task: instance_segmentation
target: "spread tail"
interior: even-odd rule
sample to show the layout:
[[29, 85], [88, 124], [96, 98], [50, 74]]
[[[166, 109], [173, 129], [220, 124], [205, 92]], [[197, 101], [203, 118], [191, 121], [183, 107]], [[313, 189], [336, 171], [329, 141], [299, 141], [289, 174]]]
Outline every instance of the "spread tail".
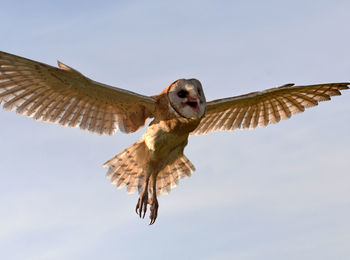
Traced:
[[122, 187], [127, 186], [127, 193], [133, 193], [137, 191], [140, 193], [142, 189], [144, 181], [146, 177], [147, 169], [147, 165], [144, 165], [148, 158], [148, 149], [143, 141], [139, 141], [130, 146], [120, 153], [111, 159], [106, 162], [102, 167], [108, 167], [108, 171], [106, 177], [110, 179], [112, 184], [116, 184], [117, 189], [124, 188]]
[[[127, 193], [141, 192], [146, 178], [147, 170], [149, 159], [149, 151], [144, 141], [138, 141], [111, 159], [106, 162], [103, 167], [109, 168], [106, 177], [110, 179], [112, 184], [116, 184], [117, 190], [127, 185]], [[157, 194], [160, 195], [169, 193], [171, 189], [177, 186], [181, 178], [189, 177], [195, 168], [185, 155], [181, 154], [180, 156], [162, 169], [157, 176]], [[151, 183], [148, 187], [152, 187]]]

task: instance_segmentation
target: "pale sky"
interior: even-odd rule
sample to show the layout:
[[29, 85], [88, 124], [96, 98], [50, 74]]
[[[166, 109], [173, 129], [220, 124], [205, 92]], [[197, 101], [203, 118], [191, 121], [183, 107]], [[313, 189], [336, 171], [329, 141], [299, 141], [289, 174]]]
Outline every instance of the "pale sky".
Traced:
[[[148, 226], [149, 219], [140, 220], [134, 211], [138, 195], [127, 195], [125, 190], [116, 190], [105, 177], [103, 163], [139, 139], [145, 129], [129, 135], [118, 132], [114, 137], [101, 136], [77, 129], [65, 128], [53, 124], [38, 122], [12, 112], [0, 111], [1, 162], [0, 181], [0, 258], [8, 260], [147, 259], [241, 259], [245, 260], [316, 259], [350, 259], [350, 173], [349, 169], [350, 143], [350, 91], [344, 91], [342, 95], [276, 125], [271, 125], [264, 129], [213, 133], [206, 136], [191, 137], [185, 153], [197, 169], [191, 178], [183, 180], [170, 194], [160, 197], [159, 217], [153, 226]], [[94, 80], [147, 95], [157, 94], [170, 83], [179, 78], [196, 78], [201, 81], [208, 100], [237, 95], [290, 83], [307, 84], [350, 81], [350, 1], [181, 1], [1, 1], [0, 13], [1, 33], [0, 50], [22, 56], [56, 66], [57, 59], [73, 67]]]

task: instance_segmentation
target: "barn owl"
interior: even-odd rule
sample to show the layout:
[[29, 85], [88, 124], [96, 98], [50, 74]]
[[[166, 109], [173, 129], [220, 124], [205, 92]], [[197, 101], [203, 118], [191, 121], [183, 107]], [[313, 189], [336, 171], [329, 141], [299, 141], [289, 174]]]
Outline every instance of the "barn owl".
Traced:
[[147, 120], [153, 118], [141, 139], [108, 161], [104, 165], [108, 170], [106, 175], [117, 188], [126, 187], [128, 193], [139, 192], [139, 197], [136, 206], [136, 213], [144, 219], [149, 204], [150, 210], [150, 224], [154, 223], [157, 218], [159, 206], [157, 196], [166, 193], [179, 184], [179, 179], [190, 176], [195, 168], [184, 154], [184, 149], [187, 144], [189, 135], [200, 135], [219, 130], [251, 129], [268, 125], [290, 118], [292, 114], [303, 112], [305, 108], [315, 106], [321, 101], [330, 100], [330, 96], [341, 95], [340, 90], [348, 89], [349, 83], [334, 83], [303, 86], [286, 85], [244, 95], [220, 99], [207, 102], [200, 82], [196, 79], [179, 79], [169, 85], [159, 95], [145, 96], [122, 89], [109, 86], [89, 79], [76, 70], [58, 61], [58, 68], [0, 51], [0, 102], [5, 110], [16, 110], [17, 113], [32, 117], [36, 120], [48, 121], [71, 127], [78, 127], [100, 134], [113, 135], [119, 128], [122, 132], [129, 133], [136, 131], [145, 124]]

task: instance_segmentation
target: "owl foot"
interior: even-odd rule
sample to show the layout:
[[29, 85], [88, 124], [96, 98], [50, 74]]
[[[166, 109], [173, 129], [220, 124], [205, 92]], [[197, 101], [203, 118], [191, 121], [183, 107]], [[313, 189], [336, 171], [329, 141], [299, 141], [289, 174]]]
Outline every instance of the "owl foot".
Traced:
[[136, 207], [136, 212], [140, 217], [144, 218], [147, 210], [147, 205], [149, 200], [148, 199], [148, 193], [147, 189], [144, 189], [139, 196], [138, 201]]
[[158, 202], [158, 201], [156, 196], [152, 196], [152, 198], [150, 202], [150, 218], [151, 220], [149, 224], [150, 225], [154, 224], [157, 218], [159, 205]]

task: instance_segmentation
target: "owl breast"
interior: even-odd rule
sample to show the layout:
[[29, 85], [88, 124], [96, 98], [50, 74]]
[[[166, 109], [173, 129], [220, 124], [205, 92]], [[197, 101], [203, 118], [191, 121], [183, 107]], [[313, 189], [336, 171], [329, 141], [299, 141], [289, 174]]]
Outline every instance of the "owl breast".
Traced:
[[175, 150], [177, 150], [179, 154], [182, 154], [184, 148], [187, 144], [188, 137], [190, 132], [194, 130], [199, 124], [200, 120], [193, 120], [182, 118], [175, 118], [168, 120], [161, 120], [159, 121], [155, 119], [149, 126], [146, 131], [143, 137], [147, 147], [150, 152], [150, 161], [161, 161], [166, 163], [169, 159], [169, 155], [174, 153]]

